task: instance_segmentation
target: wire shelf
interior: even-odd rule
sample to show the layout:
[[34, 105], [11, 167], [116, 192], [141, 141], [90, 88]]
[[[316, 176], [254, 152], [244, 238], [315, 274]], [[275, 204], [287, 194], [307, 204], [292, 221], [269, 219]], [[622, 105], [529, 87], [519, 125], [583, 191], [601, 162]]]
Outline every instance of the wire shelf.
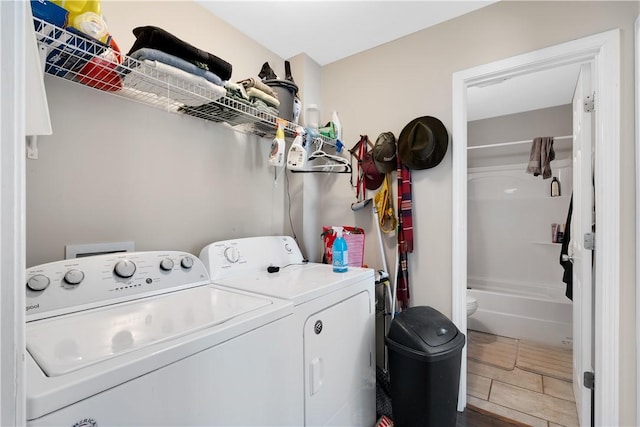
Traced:
[[[265, 107], [231, 97], [223, 87], [214, 84], [202, 77], [178, 70], [174, 68], [170, 72], [155, 61], [138, 60], [116, 52], [108, 45], [97, 40], [92, 39], [70, 27], [63, 29], [43, 20], [34, 17], [34, 26], [38, 43], [45, 60], [45, 73], [91, 87], [119, 97], [125, 98], [174, 113], [189, 115], [229, 126], [237, 131], [270, 138], [274, 138], [277, 120], [285, 124], [285, 135], [294, 136], [298, 125], [279, 118]], [[335, 140], [320, 135], [323, 142], [335, 147]]]

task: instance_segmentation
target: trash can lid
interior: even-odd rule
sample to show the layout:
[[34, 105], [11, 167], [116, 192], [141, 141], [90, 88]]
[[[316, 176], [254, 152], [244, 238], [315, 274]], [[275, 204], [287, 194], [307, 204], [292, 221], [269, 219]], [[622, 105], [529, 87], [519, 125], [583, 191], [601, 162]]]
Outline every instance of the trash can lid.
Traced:
[[425, 306], [420, 306], [407, 309], [400, 313], [391, 323], [387, 339], [387, 344], [396, 344], [402, 347], [414, 350], [415, 353], [422, 354], [426, 356], [440, 354], [460, 348], [464, 345], [465, 339], [454, 324], [443, 314], [431, 307]]

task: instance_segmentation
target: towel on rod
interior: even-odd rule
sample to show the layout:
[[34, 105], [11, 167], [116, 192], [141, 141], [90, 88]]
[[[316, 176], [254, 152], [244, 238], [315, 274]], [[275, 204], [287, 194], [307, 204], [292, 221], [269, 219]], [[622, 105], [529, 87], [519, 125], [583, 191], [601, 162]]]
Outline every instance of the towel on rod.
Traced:
[[542, 175], [544, 180], [551, 177], [552, 173], [550, 165], [550, 162], [555, 159], [555, 153], [553, 147], [554, 137], [537, 137], [533, 139], [530, 154], [530, 159], [526, 171], [536, 176]]

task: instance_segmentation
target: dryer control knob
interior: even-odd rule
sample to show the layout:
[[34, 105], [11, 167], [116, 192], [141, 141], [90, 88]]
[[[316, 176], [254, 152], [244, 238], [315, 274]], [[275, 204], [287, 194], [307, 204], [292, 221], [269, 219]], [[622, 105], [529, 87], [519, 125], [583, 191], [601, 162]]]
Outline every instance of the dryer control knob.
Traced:
[[34, 291], [41, 291], [47, 288], [50, 283], [50, 279], [46, 276], [41, 274], [37, 274], [28, 279], [26, 284], [28, 288]]
[[81, 270], [73, 269], [68, 271], [67, 271], [64, 276], [64, 281], [69, 284], [72, 285], [77, 285], [81, 283], [84, 278], [84, 274]]
[[193, 267], [194, 262], [193, 258], [189, 257], [183, 257], [181, 261], [181, 266], [186, 269], [189, 269]]
[[122, 278], [128, 278], [132, 277], [136, 270], [136, 265], [131, 260], [124, 259], [117, 262], [114, 268], [114, 273], [118, 276]]
[[170, 271], [173, 269], [174, 265], [174, 263], [172, 259], [168, 258], [165, 258], [161, 260], [160, 265], [160, 269], [164, 271]]
[[233, 263], [235, 263], [239, 261], [240, 256], [238, 248], [230, 246], [230, 247], [225, 248], [224, 253], [225, 258], [228, 262]]

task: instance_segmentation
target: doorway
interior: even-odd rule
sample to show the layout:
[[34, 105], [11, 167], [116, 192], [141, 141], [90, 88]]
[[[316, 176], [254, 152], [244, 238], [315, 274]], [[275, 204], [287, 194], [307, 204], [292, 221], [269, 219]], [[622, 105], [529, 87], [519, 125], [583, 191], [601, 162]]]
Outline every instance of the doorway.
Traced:
[[[617, 218], [618, 207], [620, 203], [618, 166], [619, 162], [619, 30], [614, 30], [458, 72], [453, 75], [453, 160], [452, 301], [452, 318], [458, 327], [467, 335], [466, 299], [467, 277], [467, 105], [469, 88], [574, 63], [593, 63], [594, 90], [597, 95], [596, 108], [598, 112], [594, 125], [595, 133], [595, 189], [596, 211], [600, 213], [598, 219], [598, 237], [595, 244], [595, 273], [593, 282], [595, 287], [594, 321], [595, 331], [595, 371], [597, 387], [595, 391], [595, 411], [594, 420], [596, 425], [618, 425], [618, 385], [619, 381], [618, 362], [618, 318], [604, 313], [618, 313], [619, 298], [619, 222]], [[463, 352], [458, 410], [463, 410], [466, 405], [467, 370], [466, 347]]]

